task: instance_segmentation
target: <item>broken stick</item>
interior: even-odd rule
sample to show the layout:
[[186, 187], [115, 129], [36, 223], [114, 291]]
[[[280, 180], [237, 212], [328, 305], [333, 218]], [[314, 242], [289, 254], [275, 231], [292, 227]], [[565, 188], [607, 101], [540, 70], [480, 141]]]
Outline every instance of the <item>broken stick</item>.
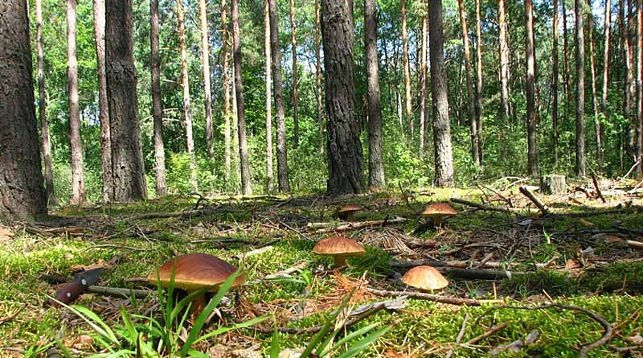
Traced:
[[547, 206], [540, 201], [526, 186], [519, 186], [519, 191], [524, 195], [528, 197], [538, 208], [541, 212], [543, 216], [549, 214], [549, 210]]

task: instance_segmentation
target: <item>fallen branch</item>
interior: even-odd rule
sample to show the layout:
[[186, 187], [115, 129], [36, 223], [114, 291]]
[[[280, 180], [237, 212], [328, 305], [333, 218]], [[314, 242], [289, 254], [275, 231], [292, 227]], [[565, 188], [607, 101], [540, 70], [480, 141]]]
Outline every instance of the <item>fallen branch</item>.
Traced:
[[381, 290], [370, 288], [366, 288], [367, 291], [372, 293], [378, 296], [385, 297], [396, 297], [405, 296], [411, 298], [422, 299], [442, 303], [456, 305], [460, 305], [479, 306], [488, 301], [484, 301], [473, 299], [454, 297], [423, 293], [422, 292], [404, 291], [395, 291]]
[[490, 355], [495, 356], [506, 351], [513, 353], [517, 353], [524, 347], [531, 345], [536, 342], [540, 335], [540, 331], [538, 329], [534, 329], [523, 339], [519, 339], [507, 344], [502, 344], [497, 346], [491, 350]]
[[[368, 227], [381, 226], [389, 224], [397, 224], [402, 223], [407, 221], [408, 219], [400, 217], [394, 217], [396, 218], [381, 220], [374, 220], [358, 222], [353, 222], [334, 227], [334, 223], [327, 223], [329, 227], [324, 228], [313, 231], [314, 234], [321, 234], [333, 232], [346, 231], [364, 228]], [[318, 227], [324, 223], [311, 223], [306, 226], [310, 228]]]
[[596, 178], [594, 174], [595, 173], [591, 173], [591, 176], [593, 184], [597, 194], [598, 198], [600, 198], [603, 203], [606, 203], [606, 201], [602, 194], [600, 189]]
[[451, 202], [477, 208], [482, 210], [509, 213], [516, 213], [521, 211], [513, 208], [507, 208], [482, 204], [477, 203], [458, 198], [451, 198], [450, 200]]
[[550, 212], [549, 211], [548, 207], [539, 200], [526, 186], [520, 186], [519, 189], [520, 192], [531, 200], [541, 212], [543, 216], [548, 214]]
[[524, 275], [526, 272], [519, 272], [505, 271], [495, 270], [473, 269], [465, 269], [449, 267], [442, 267], [437, 270], [450, 276], [466, 279], [496, 280], [507, 279], [511, 279], [515, 276]]
[[466, 345], [471, 345], [475, 344], [484, 339], [502, 330], [508, 326], [508, 322], [504, 322], [497, 325], [492, 327], [492, 328], [480, 335], [475, 337], [464, 343]]
[[135, 220], [158, 219], [163, 218], [169, 218], [180, 217], [178, 218], [192, 217], [206, 215], [214, 213], [220, 208], [220, 204], [216, 206], [209, 206], [201, 209], [191, 210], [187, 210], [179, 212], [156, 212], [140, 214], [128, 217], [130, 218], [128, 219]]
[[6, 317], [0, 318], [0, 325], [11, 321], [17, 317], [27, 306], [27, 304], [24, 304], [23, 306], [18, 309], [13, 313], [10, 315]]
[[[466, 325], [470, 316], [469, 316], [468, 312], [464, 318], [459, 332], [456, 338], [455, 345], [459, 345], [465, 333], [466, 329]], [[445, 356], [445, 358], [450, 358], [453, 353], [453, 351], [454, 347], [451, 347]]]
[[119, 297], [129, 297], [144, 298], [148, 297], [151, 293], [156, 293], [156, 291], [150, 290], [123, 288], [104, 286], [93, 285], [88, 287], [88, 292], [90, 292], [103, 295]]
[[422, 260], [398, 261], [391, 262], [391, 266], [397, 268], [409, 268], [417, 266], [426, 265], [437, 267], [448, 267], [461, 268], [474, 267], [478, 266], [481, 268], [499, 268], [515, 266], [514, 264], [494, 261], [486, 261], [488, 262], [478, 261], [456, 260], [442, 261], [427, 259]]

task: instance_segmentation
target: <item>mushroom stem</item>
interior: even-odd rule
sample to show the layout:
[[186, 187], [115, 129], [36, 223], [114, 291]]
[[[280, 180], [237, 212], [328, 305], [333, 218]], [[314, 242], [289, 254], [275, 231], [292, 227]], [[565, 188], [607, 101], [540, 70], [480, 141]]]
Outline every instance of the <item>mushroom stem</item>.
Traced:
[[345, 266], [347, 266], [347, 260], [346, 262], [347, 257], [343, 255], [337, 255], [335, 256], [334, 257], [334, 263], [333, 268], [337, 268]]
[[206, 300], [205, 293], [204, 293], [194, 297], [190, 310], [190, 314], [192, 319], [196, 319], [206, 306]]

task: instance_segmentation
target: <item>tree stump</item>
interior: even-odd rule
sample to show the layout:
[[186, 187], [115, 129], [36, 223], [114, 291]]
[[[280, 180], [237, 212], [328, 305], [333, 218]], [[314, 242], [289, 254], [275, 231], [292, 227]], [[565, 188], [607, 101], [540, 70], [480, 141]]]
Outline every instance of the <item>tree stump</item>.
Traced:
[[541, 177], [540, 188], [541, 186], [541, 193], [549, 195], [553, 195], [562, 194], [566, 193], [567, 188], [566, 184], [565, 175], [545, 175]]

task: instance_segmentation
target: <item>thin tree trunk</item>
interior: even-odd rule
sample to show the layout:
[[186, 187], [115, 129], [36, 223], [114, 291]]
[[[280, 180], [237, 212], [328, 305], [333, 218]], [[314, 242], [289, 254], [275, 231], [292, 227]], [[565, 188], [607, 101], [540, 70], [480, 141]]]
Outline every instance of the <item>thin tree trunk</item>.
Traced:
[[151, 54], [151, 79], [152, 101], [152, 107], [154, 126], [154, 142], [155, 164], [155, 185], [157, 198], [167, 195], [166, 173], [165, 160], [165, 153], [163, 137], [163, 113], [161, 93], [160, 74], [159, 32], [159, 17], [158, 0], [150, 0], [150, 32]]
[[186, 38], [184, 24], [184, 14], [182, 0], [176, 0], [177, 8], [177, 21], [178, 29], [181, 64], [181, 81], [183, 92], [183, 107], [186, 135], [186, 145], [188, 154], [190, 158], [189, 166], [190, 176], [190, 183], [193, 191], [198, 191], [196, 159], [194, 149], [193, 129], [191, 113], [191, 103], [189, 85], [188, 56], [186, 46]]
[[568, 117], [569, 111], [572, 102], [571, 79], [570, 81], [571, 67], [569, 57], [568, 34], [566, 1], [564, 0], [561, 3], [562, 8], [563, 30], [563, 57], [564, 75], [563, 75], [565, 90], [566, 97], [565, 112], [566, 113], [565, 117]]
[[531, 177], [537, 177], [538, 173], [537, 148], [536, 137], [537, 124], [535, 102], [535, 78], [536, 72], [535, 59], [534, 31], [533, 8], [532, 0], [525, 0], [526, 24], [526, 53], [527, 75], [527, 88], [526, 92], [527, 98], [527, 126], [528, 148], [528, 170]]
[[79, 100], [78, 85], [78, 67], [76, 51], [76, 0], [66, 0], [67, 30], [67, 69], [68, 85], [69, 107], [69, 124], [71, 159], [72, 185], [72, 196], [69, 203], [75, 205], [82, 205], [85, 201], [84, 173], [83, 166], [83, 149], [81, 135], [81, 126]]
[[576, 82], [576, 96], [577, 100], [576, 105], [576, 144], [575, 148], [576, 160], [576, 175], [579, 177], [585, 177], [586, 171], [585, 164], [585, 132], [584, 117], [585, 93], [584, 82], [585, 78], [584, 69], [584, 64], [585, 58], [584, 47], [583, 16], [584, 18], [583, 7], [583, 0], [575, 0], [576, 37], [576, 73], [577, 77]]
[[559, 159], [558, 150], [558, 95], [559, 73], [558, 42], [558, 0], [553, 0], [553, 5], [554, 9], [553, 16], [553, 27], [552, 31], [553, 35], [552, 82], [552, 94], [553, 98], [552, 102], [552, 142], [554, 154], [554, 167], [557, 167]]
[[479, 155], [479, 149], [477, 127], [478, 129], [475, 106], [474, 87], [472, 75], [472, 70], [470, 48], [465, 6], [464, 5], [464, 0], [458, 0], [458, 5], [464, 49], [465, 73], [467, 92], [467, 104], [471, 135], [471, 149], [472, 157], [476, 166], [480, 166]]
[[114, 201], [124, 202], [146, 198], [146, 184], [144, 176], [145, 171], [140, 140], [140, 132], [137, 117], [136, 73], [133, 56], [132, 21], [132, 0], [111, 0], [106, 2], [106, 34], [105, 38], [106, 52], [106, 69], [112, 145], [112, 157], [114, 181]]
[[637, 112], [636, 119], [637, 125], [637, 151], [638, 149], [637, 158], [639, 163], [638, 168], [638, 176], [639, 178], [643, 177], [643, 73], [642, 75], [643, 67], [643, 0], [637, 0], [637, 26], [636, 31], [637, 53], [636, 88], [636, 102]]
[[277, 135], [277, 151], [278, 181], [279, 191], [284, 192], [290, 191], [288, 173], [287, 150], [287, 139], [285, 115], [283, 100], [283, 94], [281, 70], [281, 49], [279, 41], [279, 18], [276, 0], [269, 0], [270, 24], [272, 67], [272, 76], [274, 92], [274, 97], [276, 113]]
[[[365, 38], [366, 66], [366, 71], [368, 87], [368, 125], [369, 147], [369, 189], [376, 190], [385, 186], [385, 182], [384, 169], [382, 155], [382, 133], [380, 92], [379, 75], [379, 61], [377, 47], [377, 12], [375, 0], [365, 0], [364, 9], [364, 21], [365, 27], [364, 34]], [[425, 49], [424, 54], [426, 58]]]
[[480, 0], [475, 0], [476, 12], [476, 32], [477, 44], [476, 48], [477, 62], [476, 90], [475, 109], [475, 114], [477, 127], [478, 141], [477, 140], [478, 148], [478, 157], [477, 161], [482, 165], [483, 159], [483, 142], [482, 119], [483, 106], [482, 103], [482, 89], [483, 85], [482, 66], [482, 46], [481, 21]]
[[210, 78], [209, 51], [209, 30], [208, 25], [206, 0], [199, 0], [199, 10], [201, 33], [201, 48], [202, 68], [204, 84], [205, 129], [206, 137], [206, 148], [209, 159], [212, 159], [213, 155], [213, 131], [212, 108], [212, 102]]
[[405, 96], [404, 109], [404, 114], [409, 123], [410, 132], [413, 136], [414, 129], [414, 125], [412, 113], [411, 81], [410, 75], [409, 52], [406, 9], [406, 0], [401, 0], [401, 12], [403, 51], [402, 56], [403, 76]]
[[241, 45], [240, 34], [238, 0], [231, 0], [233, 49], [234, 73], [235, 78], [234, 87], [236, 96], [237, 114], [237, 121], [239, 141], [239, 152], [240, 160], [242, 195], [248, 195], [252, 194], [252, 190], [250, 174], [248, 152], [246, 134], [246, 127], [244, 113], [244, 102], [243, 87], [241, 67]]
[[299, 146], [299, 136], [300, 138], [299, 129], [298, 106], [298, 76], [297, 53], [296, 23], [295, 20], [295, 0], [290, 0], [290, 25], [291, 29], [292, 73], [293, 84], [292, 93], [293, 119], [293, 139], [295, 148]]
[[264, 8], [264, 27], [265, 31], [264, 36], [265, 72], [266, 110], [266, 187], [268, 194], [274, 190], [273, 152], [272, 133], [272, 93], [271, 60], [271, 31], [270, 27], [269, 0], [266, 0]]
[[419, 135], [419, 158], [423, 159], [425, 155], [425, 138], [426, 116], [427, 118], [426, 108], [428, 72], [427, 60], [428, 36], [428, 15], [422, 17], [422, 33], [421, 60], [419, 61], [421, 65], [420, 71], [421, 75], [420, 90], [420, 112]]
[[230, 68], [229, 64], [230, 60], [230, 56], [228, 44], [229, 38], [228, 34], [227, 9], [226, 0], [221, 0], [221, 22], [222, 44], [223, 68], [222, 72], [224, 89], [224, 148], [224, 166], [225, 170], [224, 177], [226, 185], [229, 184], [231, 169], [231, 119], [230, 108], [231, 104], [230, 73], [229, 75]]
[[32, 57], [30, 45], [28, 10], [27, 2], [23, 0], [5, 0], [0, 3], [0, 53], [0, 123], [0, 174], [0, 221], [21, 220], [32, 220], [47, 213], [47, 199], [43, 183], [39, 151], [38, 134], [34, 106], [34, 93], [32, 67]]
[[606, 121], [608, 117], [607, 109], [608, 91], [609, 87], [610, 51], [610, 38], [611, 16], [611, 0], [605, 0], [604, 25], [603, 31], [604, 37], [603, 67], [603, 76], [601, 96], [601, 110], [603, 114], [603, 117]]
[[355, 101], [353, 47], [353, 33], [352, 2], [341, 0], [322, 0], [322, 35], [324, 49], [326, 107], [328, 118], [327, 130], [328, 136], [328, 155], [329, 177], [327, 184], [327, 193], [336, 195], [348, 193], [361, 193], [363, 189], [363, 160], [362, 149], [359, 137], [359, 125], [355, 112]]
[[44, 43], [43, 30], [42, 7], [42, 0], [35, 0], [36, 22], [36, 27], [37, 31], [36, 35], [37, 55], [37, 78], [39, 94], [38, 104], [41, 132], [41, 144], [43, 157], [44, 167], [45, 190], [47, 195], [47, 203], [50, 205], [57, 205], [57, 199], [55, 195], [54, 186], [53, 170], [51, 145], [47, 115], [47, 105], [46, 88], [44, 72]]
[[602, 166], [603, 151], [602, 147], [601, 124], [599, 116], [598, 101], [596, 83], [595, 49], [593, 31], [593, 16], [591, 10], [591, 0], [587, 0], [588, 8], [587, 25], [589, 48], [590, 69], [593, 111], [595, 127], [596, 150], [598, 166], [600, 169]]
[[632, 40], [631, 25], [632, 18], [631, 7], [631, 1], [623, 0], [623, 24], [625, 59], [625, 63], [626, 71], [624, 85], [624, 114], [629, 123], [627, 134], [628, 150], [628, 157], [632, 159], [636, 163], [638, 150], [636, 146], [637, 130], [636, 119], [632, 114], [632, 99], [634, 96], [634, 90], [635, 86], [634, 81], [634, 53]]
[[101, 130], [101, 143], [102, 179], [103, 183], [102, 198], [103, 202], [110, 202], [113, 197], [113, 189], [111, 149], [111, 142], [107, 94], [107, 85], [105, 71], [105, 5], [104, 0], [93, 0], [93, 8], [95, 35], [97, 63], [97, 68], [99, 100], [99, 115]]
[[443, 45], [444, 41], [442, 11], [442, 0], [429, 0], [429, 24], [431, 83], [433, 110], [433, 124], [435, 156], [435, 177], [434, 184], [439, 187], [451, 187], [454, 183], [453, 159], [450, 128], [447, 83], [445, 74], [444, 55]]
[[316, 91], [317, 113], [317, 117], [319, 128], [319, 152], [324, 154], [325, 132], [324, 134], [325, 121], [325, 117], [322, 94], [322, 80], [323, 78], [321, 62], [321, 30], [320, 26], [321, 18], [321, 13], [320, 0], [315, 0], [315, 64], [316, 70], [315, 85]]
[[505, 120], [509, 118], [510, 114], [509, 89], [509, 49], [508, 45], [505, 0], [498, 0], [498, 15], [499, 37], [500, 74], [501, 86], [501, 114]]

